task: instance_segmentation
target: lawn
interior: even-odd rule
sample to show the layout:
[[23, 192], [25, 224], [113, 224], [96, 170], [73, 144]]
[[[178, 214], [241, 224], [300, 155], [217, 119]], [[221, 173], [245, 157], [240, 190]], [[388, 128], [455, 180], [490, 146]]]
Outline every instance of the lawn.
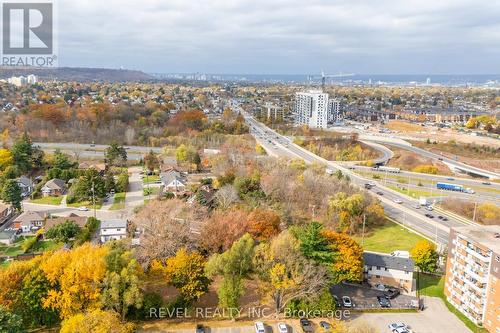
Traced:
[[[418, 241], [423, 240], [424, 238], [408, 230], [393, 222], [388, 221], [385, 225], [377, 228], [377, 229], [365, 235], [364, 240], [363, 247], [365, 250], [384, 253], [390, 253], [396, 250], [410, 251]], [[361, 245], [361, 237], [355, 237], [355, 238]]]
[[449, 311], [459, 318], [472, 332], [477, 333], [485, 333], [489, 332], [485, 329], [477, 326], [463, 314], [447, 301], [444, 292], [444, 276], [437, 276], [420, 273], [417, 280], [418, 282], [418, 288], [420, 295], [425, 296], [436, 297], [441, 298], [444, 302]]
[[109, 210], [117, 210], [124, 209], [125, 207], [125, 201], [126, 193], [124, 192], [119, 192], [114, 195], [114, 201]]
[[65, 244], [63, 243], [59, 243], [52, 240], [42, 240], [38, 242], [37, 242], [33, 248], [32, 247], [32, 252], [37, 253], [56, 250], [60, 248]]
[[160, 188], [158, 187], [150, 187], [148, 188], [144, 188], [143, 191], [143, 196], [154, 195], [158, 194], [160, 190]]
[[38, 199], [34, 199], [30, 201], [31, 203], [40, 204], [56, 205], [60, 205], [62, 201], [63, 197], [64, 196], [50, 196], [46, 197], [43, 197]]
[[407, 192], [406, 186], [404, 190], [396, 186], [391, 185], [387, 185], [387, 187], [393, 190], [406, 195], [414, 198], [418, 198], [422, 196], [425, 197], [431, 197], [432, 193], [428, 191], [419, 189], [411, 188]]
[[[86, 207], [90, 209], [93, 209], [93, 206], [92, 201], [83, 201], [81, 202], [77, 202], [69, 204], [66, 205], [69, 207]], [[102, 207], [102, 203], [99, 199], [97, 202], [96, 200], [96, 209], [100, 209]]]
[[3, 245], [5, 244], [0, 245], [0, 255], [15, 256], [24, 253], [24, 252], [21, 248], [22, 243], [27, 239], [33, 237], [31, 236], [27, 237], [23, 236], [19, 236], [13, 244], [9, 245]]
[[148, 176], [144, 175], [143, 182], [145, 184], [151, 184], [155, 183], [160, 180], [160, 176], [158, 175], [152, 175]]

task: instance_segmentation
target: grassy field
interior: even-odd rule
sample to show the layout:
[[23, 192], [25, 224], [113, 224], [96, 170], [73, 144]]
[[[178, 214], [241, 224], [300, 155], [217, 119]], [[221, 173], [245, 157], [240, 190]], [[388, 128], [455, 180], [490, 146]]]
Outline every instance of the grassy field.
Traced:
[[160, 187], [151, 187], [147, 188], [144, 188], [143, 190], [143, 194], [144, 196], [151, 195], [155, 195], [159, 193], [160, 189]]
[[417, 280], [418, 282], [418, 289], [421, 296], [425, 296], [436, 297], [441, 298], [444, 302], [449, 311], [459, 318], [472, 332], [477, 333], [485, 333], [489, 332], [485, 329], [477, 326], [463, 314], [454, 307], [446, 300], [446, 296], [444, 294], [444, 276], [437, 276], [420, 273]]
[[391, 121], [386, 124], [385, 125], [386, 128], [397, 131], [408, 132], [416, 132], [425, 131], [425, 128], [417, 124], [410, 123], [408, 122], [400, 121], [394, 120], [396, 121]]
[[[390, 253], [396, 250], [401, 250], [410, 251], [418, 241], [423, 240], [424, 238], [406, 229], [395, 223], [388, 221], [387, 224], [365, 235], [363, 243], [363, 247], [365, 250], [385, 253]], [[361, 245], [361, 237], [355, 237], [355, 238]]]
[[30, 201], [31, 203], [40, 204], [56, 205], [60, 205], [62, 201], [63, 197], [64, 196], [58, 196], [52, 197], [54, 196], [50, 196], [48, 197], [43, 197], [38, 199], [34, 199]]
[[125, 207], [125, 201], [126, 193], [124, 192], [119, 192], [114, 195], [114, 201], [110, 208], [108, 209], [113, 210], [117, 210], [124, 209]]
[[391, 185], [387, 185], [387, 187], [398, 192], [403, 194], [414, 198], [418, 198], [422, 196], [426, 197], [430, 197], [433, 195], [430, 191], [411, 188], [407, 192], [406, 187], [404, 190], [396, 186]]
[[32, 252], [39, 253], [43, 252], [48, 251], [56, 250], [60, 248], [65, 244], [63, 243], [59, 243], [52, 240], [42, 240], [37, 242], [35, 246], [32, 248]]
[[[84, 206], [90, 209], [93, 209], [93, 205], [91, 201], [83, 201], [81, 202], [77, 202], [69, 204], [66, 205], [69, 207], [84, 207]], [[96, 202], [96, 209], [98, 209], [102, 208], [102, 203], [100, 200]]]
[[160, 180], [160, 176], [158, 175], [152, 175], [150, 176], [144, 176], [143, 181], [144, 184], [151, 184], [155, 183]]

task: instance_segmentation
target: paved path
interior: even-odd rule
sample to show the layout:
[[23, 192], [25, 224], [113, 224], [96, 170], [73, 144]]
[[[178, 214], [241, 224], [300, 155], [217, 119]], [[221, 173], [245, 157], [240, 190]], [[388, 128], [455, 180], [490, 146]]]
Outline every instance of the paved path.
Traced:
[[140, 171], [141, 173], [143, 167], [137, 166], [129, 168], [129, 186], [128, 191], [126, 195], [125, 202], [126, 209], [129, 211], [133, 211], [134, 208], [143, 204], [144, 203], [143, 188], [143, 182], [140, 176]]

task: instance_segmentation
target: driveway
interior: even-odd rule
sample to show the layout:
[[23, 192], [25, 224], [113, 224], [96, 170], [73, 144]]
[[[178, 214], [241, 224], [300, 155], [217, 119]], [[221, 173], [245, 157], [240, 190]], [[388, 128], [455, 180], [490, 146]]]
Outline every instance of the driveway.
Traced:
[[389, 332], [388, 325], [394, 322], [402, 322], [408, 325], [414, 333], [439, 333], [443, 332], [464, 333], [471, 333], [471, 331], [454, 315], [448, 310], [442, 300], [438, 298], [429, 297], [425, 297], [424, 302], [425, 310], [417, 313], [361, 313], [351, 314], [353, 323], [364, 322], [368, 323], [376, 328], [382, 333]]
[[125, 198], [125, 206], [128, 211], [132, 212], [134, 208], [143, 204], [144, 203], [143, 190], [143, 182], [140, 176], [140, 172], [142, 171], [142, 167], [138, 166], [133, 167], [129, 168], [129, 184], [128, 191]]
[[[369, 288], [343, 284], [339, 284], [331, 287], [330, 289], [332, 293], [338, 297], [340, 302], [342, 296], [349, 296], [354, 304], [356, 309], [362, 309], [381, 308], [377, 300], [376, 296], [382, 296], [384, 292]], [[392, 308], [409, 308], [412, 300], [416, 300], [417, 298], [412, 296], [404, 295], [399, 295], [395, 298], [390, 300]]]

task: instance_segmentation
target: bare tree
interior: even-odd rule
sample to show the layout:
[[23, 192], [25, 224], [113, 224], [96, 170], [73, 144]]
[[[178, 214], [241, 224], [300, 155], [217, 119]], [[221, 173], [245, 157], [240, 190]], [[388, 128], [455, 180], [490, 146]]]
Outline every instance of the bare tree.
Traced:
[[132, 222], [141, 233], [140, 240], [140, 245], [136, 254], [138, 259], [144, 267], [148, 267], [153, 259], [163, 260], [168, 257], [173, 256], [180, 248], [184, 247], [188, 249], [192, 249], [198, 234], [193, 229], [193, 225], [203, 222], [207, 215], [202, 213], [202, 209], [191, 206], [180, 200], [175, 199], [173, 200], [161, 201], [155, 200], [150, 202], [142, 209], [138, 213], [134, 218]]
[[225, 185], [217, 192], [216, 196], [216, 200], [218, 207], [219, 208], [223, 210], [227, 210], [231, 205], [239, 201], [239, 197], [236, 188], [232, 185]]

